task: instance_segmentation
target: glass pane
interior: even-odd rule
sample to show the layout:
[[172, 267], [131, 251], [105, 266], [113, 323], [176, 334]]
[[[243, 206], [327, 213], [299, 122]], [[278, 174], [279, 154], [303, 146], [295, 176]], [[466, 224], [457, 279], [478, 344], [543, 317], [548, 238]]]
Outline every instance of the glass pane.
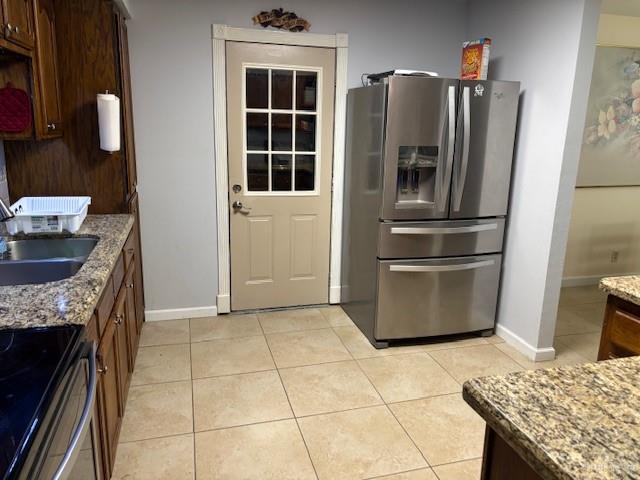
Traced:
[[316, 121], [316, 117], [313, 115], [296, 115], [296, 140], [295, 142], [297, 151], [315, 151]]
[[279, 151], [292, 151], [292, 114], [272, 114], [272, 129], [271, 134], [272, 150]]
[[316, 110], [317, 72], [312, 72], [296, 71], [296, 109], [301, 110], [309, 110], [313, 111]]
[[246, 113], [247, 119], [246, 121], [247, 125], [247, 150], [268, 150], [268, 113]]
[[292, 155], [284, 154], [274, 154], [272, 157], [272, 191], [291, 191], [292, 187], [291, 164]]
[[313, 191], [315, 188], [315, 155], [296, 155], [295, 164], [295, 187], [296, 191]]
[[272, 70], [272, 109], [292, 109], [293, 85], [293, 71], [287, 70]]
[[268, 69], [246, 69], [246, 108], [268, 108]]
[[247, 154], [247, 187], [248, 191], [268, 191], [268, 154]]

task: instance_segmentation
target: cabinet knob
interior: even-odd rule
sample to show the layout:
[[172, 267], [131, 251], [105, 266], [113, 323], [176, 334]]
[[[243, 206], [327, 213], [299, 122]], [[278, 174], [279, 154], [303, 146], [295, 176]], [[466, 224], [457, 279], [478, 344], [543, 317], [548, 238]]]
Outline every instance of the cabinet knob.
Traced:
[[123, 315], [121, 314], [116, 314], [115, 318], [115, 322], [117, 326], [118, 325], [122, 324], [123, 319]]
[[132, 288], [134, 287], [134, 283], [130, 283], [126, 285], [126, 287], [131, 289]]
[[52, 124], [48, 124], [47, 126], [49, 130], [56, 130], [56, 124], [54, 123], [50, 123]]
[[7, 32], [7, 34], [10, 34], [13, 30], [13, 28], [11, 24], [9, 23], [7, 24], [6, 24], [5, 28]]
[[97, 372], [101, 374], [106, 374], [108, 371], [108, 367], [109, 366], [105, 365], [101, 368], [99, 368], [98, 367]]
[[13, 29], [14, 33], [18, 34], [19, 32], [19, 27], [17, 26], [16, 25]]

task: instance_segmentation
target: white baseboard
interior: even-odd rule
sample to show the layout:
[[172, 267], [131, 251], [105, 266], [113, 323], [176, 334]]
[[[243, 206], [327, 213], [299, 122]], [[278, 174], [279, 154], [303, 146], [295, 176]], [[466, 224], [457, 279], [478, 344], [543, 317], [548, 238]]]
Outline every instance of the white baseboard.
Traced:
[[230, 313], [231, 312], [230, 305], [230, 295], [228, 294], [221, 294], [217, 295], [217, 312], [220, 314], [226, 313]]
[[498, 323], [496, 326], [496, 334], [505, 340], [510, 345], [517, 349], [521, 353], [531, 360], [535, 362], [545, 361], [554, 359], [556, 354], [555, 348], [551, 347], [543, 348], [538, 348], [534, 347], [513, 332]]
[[145, 310], [145, 317], [147, 321], [158, 321], [182, 319], [193, 318], [199, 318], [213, 316], [217, 315], [217, 306], [210, 306], [206, 307], [182, 308], [173, 309], [155, 310]]
[[562, 287], [572, 287], [594, 285], [598, 285], [601, 279], [607, 277], [623, 276], [630, 275], [639, 275], [639, 273], [610, 273], [612, 274], [589, 276], [563, 277], [562, 281]]
[[332, 304], [339, 304], [341, 301], [341, 287], [339, 286], [331, 286], [329, 290], [329, 303]]

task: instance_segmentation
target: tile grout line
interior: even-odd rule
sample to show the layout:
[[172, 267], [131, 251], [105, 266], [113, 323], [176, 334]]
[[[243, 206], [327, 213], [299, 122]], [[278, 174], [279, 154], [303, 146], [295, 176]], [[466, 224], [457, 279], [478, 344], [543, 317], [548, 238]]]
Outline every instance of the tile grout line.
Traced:
[[409, 473], [421, 471], [425, 470], [429, 470], [433, 472], [437, 479], [439, 479], [433, 470], [432, 467], [428, 466], [430, 467], [422, 467], [414, 469], [406, 470], [403, 471], [390, 474], [384, 474], [380, 476], [368, 477], [367, 477], [362, 480], [376, 480], [388, 478], [390, 476], [394, 476]]
[[372, 405], [368, 405], [338, 410], [334, 410], [306, 415], [296, 415], [292, 408], [293, 415], [290, 417], [275, 419], [265, 420], [247, 423], [224, 426], [213, 428], [209, 428], [195, 431], [194, 433], [200, 433], [223, 430], [275, 422], [286, 420], [304, 419], [309, 418], [323, 416], [361, 410], [379, 407], [396, 405], [435, 398], [454, 395], [457, 395], [461, 392], [455, 392], [451, 393], [446, 393], [423, 397], [415, 398], [394, 402], [385, 403], [381, 397], [381, 403]]
[[183, 433], [177, 433], [165, 435], [155, 436], [151, 437], [125, 441], [119, 441], [117, 445], [122, 445], [143, 442], [170, 438], [181, 437], [189, 435], [194, 436], [194, 432], [185, 432]]
[[308, 458], [313, 470], [316, 480], [319, 480], [319, 476], [317, 472], [316, 467], [311, 456], [310, 451], [299, 424], [294, 410], [290, 400], [289, 395], [283, 381], [272, 351], [263, 329], [262, 325], [258, 316], [258, 323], [262, 331], [265, 338], [265, 342], [267, 346], [269, 351], [277, 373], [279, 379], [286, 398], [290, 408], [293, 419], [295, 423], [306, 450]]
[[[383, 403], [384, 408], [389, 412], [419, 453], [425, 462], [427, 467], [432, 467], [422, 451], [408, 432], [398, 419], [389, 406], [389, 405], [381, 394], [378, 389], [357, 360], [353, 359], [362, 373], [372, 386], [379, 396]], [[401, 473], [403, 472], [393, 472], [385, 474], [387, 475]]]
[[457, 383], [462, 387], [464, 382], [459, 381], [454, 375], [433, 356], [427, 352], [427, 353], [431, 359], [451, 377]]
[[196, 440], [195, 417], [195, 404], [194, 387], [194, 383], [192, 365], [192, 353], [191, 318], [188, 322], [189, 330], [189, 337], [190, 341], [189, 346], [189, 367], [191, 384], [192, 416], [192, 423], [193, 439], [192, 437], [193, 453], [192, 461], [193, 469], [193, 478], [196, 479], [197, 478], [196, 451]]

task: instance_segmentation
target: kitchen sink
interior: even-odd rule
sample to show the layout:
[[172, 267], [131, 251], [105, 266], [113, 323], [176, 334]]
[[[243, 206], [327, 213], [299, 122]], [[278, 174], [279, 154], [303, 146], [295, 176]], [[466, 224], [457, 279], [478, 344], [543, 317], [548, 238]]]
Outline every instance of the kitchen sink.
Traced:
[[31, 284], [38, 284], [65, 279], [74, 275], [82, 266], [99, 240], [93, 238], [63, 238], [59, 239], [38, 239], [7, 241], [8, 251], [0, 259], [0, 286]]

